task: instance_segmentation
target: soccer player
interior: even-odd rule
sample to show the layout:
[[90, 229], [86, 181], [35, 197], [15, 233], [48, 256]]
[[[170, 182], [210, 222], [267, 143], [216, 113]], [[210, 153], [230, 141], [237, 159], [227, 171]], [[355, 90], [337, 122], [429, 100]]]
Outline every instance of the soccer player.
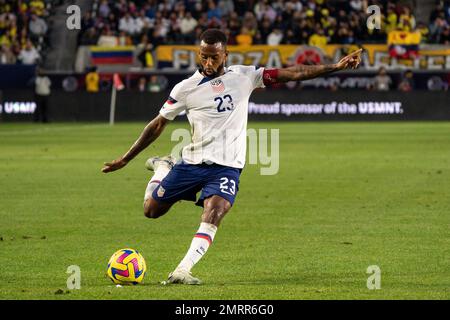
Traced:
[[[194, 201], [203, 208], [200, 225], [185, 256], [168, 278], [167, 283], [200, 284], [200, 280], [191, 275], [191, 270], [207, 251], [213, 241], [220, 222], [232, 207], [238, 190], [239, 178], [246, 160], [246, 129], [249, 97], [254, 89], [275, 83], [309, 79], [340, 70], [357, 68], [361, 60], [361, 49], [345, 57], [336, 64], [326, 65], [296, 65], [288, 68], [270, 69], [238, 65], [226, 67], [227, 55], [227, 39], [224, 33], [217, 29], [208, 29], [201, 35], [198, 55], [201, 67], [190, 77], [177, 84], [172, 90], [167, 100], [156, 117], [146, 126], [138, 139], [123, 156], [105, 165], [101, 171], [108, 173], [122, 168], [159, 137], [166, 125], [180, 113], [185, 111], [192, 130], [192, 143], [182, 149], [181, 158], [178, 162], [171, 156], [149, 158], [146, 163], [147, 168], [155, 172], [146, 189], [144, 200], [144, 213], [147, 218], [158, 218], [165, 214], [176, 201], [183, 200]], [[200, 197], [196, 200], [196, 194], [201, 191]]]

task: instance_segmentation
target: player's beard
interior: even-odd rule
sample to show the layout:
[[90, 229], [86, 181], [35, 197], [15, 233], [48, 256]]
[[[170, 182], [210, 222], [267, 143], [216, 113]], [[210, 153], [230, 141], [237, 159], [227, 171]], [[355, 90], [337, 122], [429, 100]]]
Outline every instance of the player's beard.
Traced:
[[222, 75], [225, 67], [225, 62], [223, 62], [221, 66], [218, 67], [217, 71], [212, 74], [213, 75], [208, 75], [205, 71], [203, 65], [200, 65], [200, 70], [203, 75], [208, 77], [212, 79]]

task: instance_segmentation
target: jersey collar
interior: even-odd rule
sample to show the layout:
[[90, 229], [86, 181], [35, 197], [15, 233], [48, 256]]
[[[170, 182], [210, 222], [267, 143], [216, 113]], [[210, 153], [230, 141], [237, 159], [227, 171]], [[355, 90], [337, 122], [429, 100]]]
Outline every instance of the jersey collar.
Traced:
[[202, 84], [217, 78], [224, 76], [227, 72], [232, 71], [228, 69], [230, 68], [225, 67], [224, 69], [224, 73], [222, 75], [215, 78], [208, 77], [203, 75], [198, 68], [195, 74], [198, 78], [202, 77], [201, 81], [199, 82], [197, 86], [201, 85]]

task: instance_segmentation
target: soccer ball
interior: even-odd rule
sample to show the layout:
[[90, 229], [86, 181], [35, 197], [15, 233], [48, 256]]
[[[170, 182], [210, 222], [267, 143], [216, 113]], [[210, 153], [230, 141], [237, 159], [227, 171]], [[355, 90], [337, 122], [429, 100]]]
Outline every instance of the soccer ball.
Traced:
[[136, 250], [127, 248], [119, 250], [112, 255], [108, 263], [107, 274], [110, 279], [116, 284], [125, 285], [133, 284], [135, 285], [142, 282], [146, 273], [147, 269], [145, 260], [141, 254]]

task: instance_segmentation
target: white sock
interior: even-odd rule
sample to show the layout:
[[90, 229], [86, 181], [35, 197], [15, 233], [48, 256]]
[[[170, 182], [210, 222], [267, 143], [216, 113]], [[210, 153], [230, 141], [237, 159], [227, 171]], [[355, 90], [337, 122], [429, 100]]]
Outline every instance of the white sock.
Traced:
[[196, 263], [201, 259], [208, 249], [212, 242], [215, 236], [217, 229], [215, 225], [207, 223], [202, 222], [191, 243], [191, 245], [187, 253], [176, 269], [181, 269], [185, 270], [189, 272]]
[[149, 199], [152, 195], [153, 191], [158, 187], [161, 182], [167, 175], [170, 172], [171, 168], [167, 165], [163, 163], [161, 163], [157, 168], [154, 174], [150, 180], [145, 191], [144, 202]]

